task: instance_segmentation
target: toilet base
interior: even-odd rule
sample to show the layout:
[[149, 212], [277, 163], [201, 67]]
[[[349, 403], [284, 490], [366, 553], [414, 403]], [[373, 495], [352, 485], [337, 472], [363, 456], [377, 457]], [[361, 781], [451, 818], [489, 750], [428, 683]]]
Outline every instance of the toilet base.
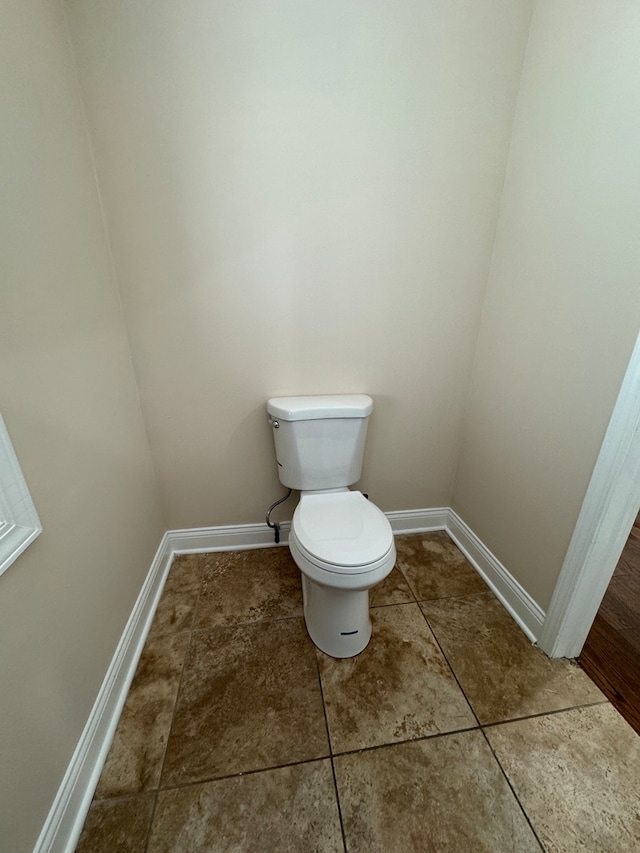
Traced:
[[348, 590], [325, 587], [313, 581], [302, 572], [302, 584], [305, 622], [309, 636], [315, 645], [327, 655], [337, 658], [347, 658], [355, 656], [365, 649], [371, 637], [372, 627], [369, 612], [369, 599], [368, 590]]

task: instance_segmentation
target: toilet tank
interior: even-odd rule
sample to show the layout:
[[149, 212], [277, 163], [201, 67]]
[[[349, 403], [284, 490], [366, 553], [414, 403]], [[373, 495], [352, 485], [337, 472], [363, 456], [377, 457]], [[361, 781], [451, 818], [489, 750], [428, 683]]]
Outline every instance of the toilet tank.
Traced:
[[365, 394], [301, 396], [270, 398], [267, 408], [273, 433], [280, 481], [287, 487], [306, 491], [348, 487], [360, 478], [369, 415], [373, 407], [373, 400]]

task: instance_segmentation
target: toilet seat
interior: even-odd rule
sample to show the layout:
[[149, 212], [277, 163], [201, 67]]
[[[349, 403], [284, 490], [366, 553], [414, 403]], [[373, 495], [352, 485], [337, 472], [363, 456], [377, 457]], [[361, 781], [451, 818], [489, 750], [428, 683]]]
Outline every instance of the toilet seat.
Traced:
[[294, 514], [293, 531], [297, 547], [309, 562], [323, 570], [340, 574], [359, 574], [374, 570], [386, 564], [390, 554], [394, 549], [393, 533], [388, 520], [379, 508], [369, 501], [358, 491], [345, 490], [337, 492], [324, 492], [303, 494]]

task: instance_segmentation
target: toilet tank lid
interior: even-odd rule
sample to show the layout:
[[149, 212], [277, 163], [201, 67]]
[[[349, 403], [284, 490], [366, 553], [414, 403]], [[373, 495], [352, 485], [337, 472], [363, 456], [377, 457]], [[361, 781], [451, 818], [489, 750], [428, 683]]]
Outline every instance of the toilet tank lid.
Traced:
[[320, 419], [325, 418], [365, 418], [371, 413], [373, 406], [373, 399], [367, 395], [359, 394], [340, 394], [338, 395], [328, 395], [276, 397], [268, 400], [267, 407], [268, 413], [274, 417], [287, 421]]

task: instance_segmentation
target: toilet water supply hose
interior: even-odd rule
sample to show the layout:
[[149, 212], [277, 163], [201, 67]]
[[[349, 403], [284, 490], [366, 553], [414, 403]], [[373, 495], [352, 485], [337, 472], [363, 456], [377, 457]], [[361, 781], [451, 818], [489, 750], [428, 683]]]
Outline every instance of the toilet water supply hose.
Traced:
[[286, 501], [292, 495], [292, 489], [289, 487], [287, 494], [283, 497], [272, 504], [269, 508], [266, 515], [266, 524], [274, 530], [275, 543], [278, 544], [280, 541], [280, 524], [276, 522], [272, 523], [270, 519], [271, 512], [279, 505]]

